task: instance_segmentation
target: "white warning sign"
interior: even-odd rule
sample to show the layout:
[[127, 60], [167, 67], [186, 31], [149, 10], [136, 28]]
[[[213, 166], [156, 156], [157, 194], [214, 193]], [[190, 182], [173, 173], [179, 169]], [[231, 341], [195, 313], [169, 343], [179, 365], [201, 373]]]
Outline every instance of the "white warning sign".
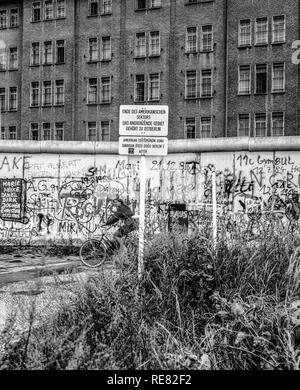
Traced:
[[119, 155], [130, 155], [161, 156], [166, 156], [168, 152], [168, 139], [165, 137], [152, 137], [146, 136], [142, 137], [130, 136], [124, 136], [119, 138]]

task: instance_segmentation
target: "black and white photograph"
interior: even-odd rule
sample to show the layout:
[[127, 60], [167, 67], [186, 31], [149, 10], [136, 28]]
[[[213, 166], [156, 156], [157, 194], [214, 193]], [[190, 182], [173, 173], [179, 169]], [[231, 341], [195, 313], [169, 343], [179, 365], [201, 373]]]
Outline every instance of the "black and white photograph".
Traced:
[[97, 371], [102, 384], [142, 389], [158, 385], [196, 385], [195, 374], [207, 372], [300, 371], [300, 1], [291, 0], [0, 0], [0, 372]]

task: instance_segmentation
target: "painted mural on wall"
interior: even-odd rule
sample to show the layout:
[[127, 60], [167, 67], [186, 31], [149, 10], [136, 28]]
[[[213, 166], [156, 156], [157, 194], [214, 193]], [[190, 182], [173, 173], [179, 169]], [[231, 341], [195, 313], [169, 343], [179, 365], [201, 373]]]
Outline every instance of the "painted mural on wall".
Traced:
[[[114, 155], [44, 155], [0, 154], [0, 243], [25, 244], [47, 240], [61, 241], [63, 239], [82, 240], [91, 235], [97, 234], [99, 225], [104, 224], [111, 212], [111, 200], [118, 196], [124, 199], [138, 215], [139, 185], [139, 158]], [[146, 225], [148, 234], [154, 234], [162, 229], [170, 227], [170, 221], [177, 221], [188, 229], [200, 228], [206, 213], [211, 213], [212, 193], [211, 171], [216, 170], [218, 217], [230, 219], [230, 223], [243, 221], [251, 227], [261, 221], [272, 221], [297, 228], [300, 215], [299, 191], [300, 187], [300, 153], [296, 152], [228, 153], [175, 154], [162, 158], [147, 158], [147, 186], [146, 190], [147, 206]], [[174, 203], [183, 206], [174, 207]]]

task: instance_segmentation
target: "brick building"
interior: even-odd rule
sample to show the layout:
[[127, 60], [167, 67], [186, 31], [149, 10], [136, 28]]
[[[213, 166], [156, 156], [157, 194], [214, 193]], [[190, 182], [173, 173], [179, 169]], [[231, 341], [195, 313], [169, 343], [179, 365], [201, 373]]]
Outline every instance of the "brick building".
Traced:
[[299, 109], [299, 83], [298, 66], [292, 64], [292, 42], [299, 39], [299, 6], [297, 0], [267, 0], [112, 0], [0, 0], [0, 74], [1, 138], [41, 140], [46, 139], [116, 141], [118, 137], [119, 104], [166, 104], [170, 106], [169, 135], [170, 139], [235, 136], [298, 135]]

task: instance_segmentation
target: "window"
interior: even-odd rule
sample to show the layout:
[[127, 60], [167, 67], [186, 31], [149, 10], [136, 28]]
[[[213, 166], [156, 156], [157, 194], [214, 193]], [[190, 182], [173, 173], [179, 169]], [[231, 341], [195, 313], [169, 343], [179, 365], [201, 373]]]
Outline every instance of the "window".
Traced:
[[190, 53], [197, 52], [197, 45], [198, 47], [197, 40], [197, 27], [188, 27], [186, 33], [186, 53]]
[[88, 132], [87, 137], [88, 141], [97, 141], [97, 129], [96, 122], [88, 122]]
[[146, 33], [137, 33], [136, 36], [136, 41], [135, 56], [138, 57], [145, 57], [146, 55]]
[[257, 65], [256, 66], [256, 85], [255, 92], [258, 94], [263, 94], [267, 93], [267, 65], [265, 64], [259, 64]]
[[66, 15], [66, 7], [65, 0], [57, 0], [57, 12], [56, 16], [59, 20], [59, 18], [64, 18]]
[[1, 112], [5, 111], [6, 103], [6, 93], [5, 88], [0, 88], [0, 108]]
[[54, 14], [53, 13], [53, 1], [51, 0], [46, 0], [44, 4], [44, 20], [49, 20], [53, 19]]
[[89, 61], [97, 61], [98, 59], [98, 42], [97, 38], [90, 38], [89, 41], [89, 57], [88, 55]]
[[10, 87], [9, 90], [9, 110], [13, 111], [17, 110], [17, 87]]
[[212, 51], [213, 49], [213, 27], [212, 25], [202, 26], [202, 45], [201, 50], [204, 51]]
[[44, 42], [44, 64], [51, 64], [53, 60], [52, 43], [51, 41], [47, 41], [49, 42]]
[[40, 102], [40, 95], [39, 97], [40, 91], [40, 87], [39, 82], [32, 82], [31, 85], [31, 106], [39, 106]]
[[196, 71], [188, 71], [186, 72], [185, 91], [185, 97], [188, 98], [196, 98], [197, 96], [197, 76]]
[[55, 105], [64, 105], [65, 99], [65, 93], [64, 84], [64, 80], [56, 80], [55, 83]]
[[110, 103], [111, 99], [111, 78], [106, 76], [105, 77], [101, 77], [101, 103]]
[[159, 31], [152, 31], [154, 32], [150, 32], [149, 49], [149, 56], [156, 56], [160, 55], [160, 35]]
[[212, 95], [212, 71], [210, 70], [202, 70], [201, 73], [201, 97], [211, 97]]
[[150, 8], [157, 8], [161, 7], [161, 0], [150, 0], [149, 7]]
[[102, 121], [101, 124], [101, 141], [110, 141], [110, 130], [109, 121]]
[[9, 66], [9, 69], [16, 70], [14, 69], [18, 69], [18, 49], [16, 48], [10, 48]]
[[201, 138], [207, 138], [211, 137], [211, 133], [212, 123], [211, 117], [201, 117], [200, 134]]
[[0, 71], [4, 71], [6, 68], [6, 54], [5, 47], [4, 49], [0, 49]]
[[56, 63], [59, 64], [64, 63], [65, 61], [65, 41], [63, 40], [58, 40], [56, 43]]
[[250, 114], [239, 114], [238, 119], [238, 136], [240, 137], [247, 136], [247, 138], [250, 134]]
[[50, 81], [44, 81], [43, 84], [43, 92], [42, 101], [43, 106], [48, 106], [52, 105], [52, 82]]
[[97, 78], [90, 78], [88, 81], [88, 92], [87, 103], [90, 104], [97, 104], [98, 87]]
[[148, 99], [151, 101], [158, 101], [160, 98], [160, 77], [158, 73], [154, 73], [156, 74], [150, 74], [149, 77], [149, 94]]
[[186, 138], [196, 138], [196, 125], [195, 118], [186, 118], [185, 125], [185, 132]]
[[32, 4], [32, 21], [35, 22], [40, 22], [41, 18], [41, 4], [40, 2], [36, 2]]
[[38, 42], [36, 43], [32, 43], [31, 48], [31, 65], [39, 65], [40, 61], [40, 46]]
[[136, 0], [136, 9], [138, 10], [142, 9], [146, 9], [146, 0]]
[[143, 75], [136, 75], [135, 80], [135, 101], [138, 102], [143, 102], [146, 100], [145, 97], [145, 76]]
[[276, 113], [272, 113], [272, 136], [276, 137], [277, 136], [284, 136], [284, 113], [282, 112], [278, 112]]
[[2, 140], [5, 139], [6, 139], [6, 134], [5, 127], [3, 126], [1, 126], [1, 132], [0, 136]]
[[45, 140], [51, 140], [51, 127], [50, 123], [43, 123], [42, 126], [42, 139]]
[[255, 114], [255, 137], [264, 137], [266, 136], [267, 128], [267, 123], [266, 114], [264, 113], [258, 113], [260, 114]]
[[99, 1], [97, 0], [89, 0], [89, 14], [90, 16], [94, 16], [98, 15], [99, 9]]
[[1, 10], [0, 13], [0, 29], [8, 28], [7, 27], [7, 11], [5, 10]]
[[260, 18], [256, 19], [255, 39], [255, 44], [267, 44], [268, 42], [268, 22], [267, 18]]
[[275, 43], [280, 43], [285, 42], [286, 36], [286, 29], [285, 16], [275, 16], [273, 17], [272, 36], [272, 42]]
[[17, 138], [17, 131], [16, 126], [9, 126], [8, 131], [8, 138], [11, 140], [16, 140]]
[[101, 42], [102, 45], [101, 50], [101, 60], [105, 61], [110, 60], [111, 60], [111, 41], [110, 37], [102, 37]]
[[248, 18], [247, 20], [240, 20], [239, 31], [239, 46], [246, 46], [251, 45], [251, 22]]
[[34, 141], [38, 141], [39, 139], [39, 124], [37, 123], [31, 123], [30, 132], [30, 139]]
[[273, 64], [272, 81], [272, 92], [284, 92], [285, 90], [285, 68], [284, 63], [276, 63], [278, 64]]
[[102, 0], [102, 4], [101, 13], [104, 14], [111, 14], [112, 12], [112, 0]]
[[10, 10], [10, 26], [13, 27], [17, 27], [19, 24], [18, 9], [16, 8]]
[[54, 132], [54, 139], [59, 141], [63, 141], [64, 139], [64, 123], [62, 122], [57, 122], [59, 123], [55, 123]]
[[239, 74], [238, 93], [241, 94], [250, 94], [251, 92], [251, 69], [250, 65], [245, 65], [247, 66], [240, 66], [239, 69]]

